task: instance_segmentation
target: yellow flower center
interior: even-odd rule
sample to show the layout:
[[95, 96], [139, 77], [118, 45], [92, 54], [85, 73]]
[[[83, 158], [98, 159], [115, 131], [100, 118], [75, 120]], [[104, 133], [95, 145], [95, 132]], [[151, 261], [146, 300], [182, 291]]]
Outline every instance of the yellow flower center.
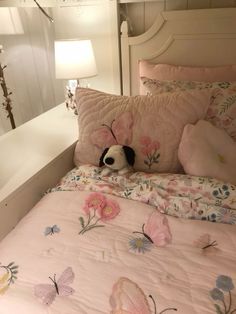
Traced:
[[112, 208], [110, 207], [105, 207], [104, 210], [104, 214], [107, 215], [111, 214], [112, 212]]
[[225, 163], [225, 159], [224, 156], [223, 156], [219, 154], [217, 154], [217, 156], [218, 158], [221, 163]]
[[142, 239], [136, 239], [135, 244], [137, 248], [142, 248], [143, 247], [143, 243]]
[[99, 200], [95, 199], [90, 203], [94, 206], [95, 206], [99, 204]]

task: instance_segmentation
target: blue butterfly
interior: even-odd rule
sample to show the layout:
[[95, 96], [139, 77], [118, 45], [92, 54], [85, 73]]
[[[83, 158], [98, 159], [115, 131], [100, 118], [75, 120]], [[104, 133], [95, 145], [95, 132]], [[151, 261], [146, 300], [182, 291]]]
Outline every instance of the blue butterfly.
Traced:
[[56, 225], [51, 226], [53, 227], [46, 227], [44, 233], [45, 236], [49, 235], [53, 235], [54, 233], [58, 233], [60, 232], [60, 228]]

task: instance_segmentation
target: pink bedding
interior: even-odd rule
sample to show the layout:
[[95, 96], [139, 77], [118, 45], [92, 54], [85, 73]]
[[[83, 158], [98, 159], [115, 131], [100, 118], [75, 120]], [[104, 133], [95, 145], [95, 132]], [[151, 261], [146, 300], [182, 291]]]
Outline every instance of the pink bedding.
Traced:
[[236, 187], [214, 179], [181, 175], [133, 173], [121, 177], [116, 174], [102, 178], [98, 167], [82, 166], [67, 174], [56, 188], [50, 191], [0, 244], [0, 314], [84, 314], [109, 314], [151, 314], [171, 313], [194, 314], [232, 314], [236, 312]]

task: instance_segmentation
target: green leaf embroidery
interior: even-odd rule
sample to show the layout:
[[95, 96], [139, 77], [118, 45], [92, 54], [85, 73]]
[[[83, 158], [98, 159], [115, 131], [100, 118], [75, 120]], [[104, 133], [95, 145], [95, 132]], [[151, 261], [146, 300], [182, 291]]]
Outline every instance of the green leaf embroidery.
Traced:
[[83, 217], [79, 217], [79, 220], [81, 224], [81, 225], [83, 229], [85, 225], [84, 222], [84, 218]]
[[236, 95], [235, 95], [228, 97], [221, 105], [221, 110], [220, 108], [219, 114], [222, 114], [226, 112], [236, 101]]
[[217, 314], [223, 314], [223, 313], [219, 305], [218, 304], [214, 304], [216, 311]]

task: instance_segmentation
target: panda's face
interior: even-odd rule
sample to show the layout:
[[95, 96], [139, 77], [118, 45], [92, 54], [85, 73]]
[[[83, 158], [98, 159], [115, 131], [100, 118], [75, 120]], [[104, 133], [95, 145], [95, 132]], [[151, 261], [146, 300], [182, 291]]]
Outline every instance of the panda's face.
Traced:
[[126, 158], [122, 145], [113, 145], [108, 151], [104, 157], [103, 160], [104, 164], [109, 168], [115, 170], [120, 170], [126, 167], [127, 166], [127, 162]]

